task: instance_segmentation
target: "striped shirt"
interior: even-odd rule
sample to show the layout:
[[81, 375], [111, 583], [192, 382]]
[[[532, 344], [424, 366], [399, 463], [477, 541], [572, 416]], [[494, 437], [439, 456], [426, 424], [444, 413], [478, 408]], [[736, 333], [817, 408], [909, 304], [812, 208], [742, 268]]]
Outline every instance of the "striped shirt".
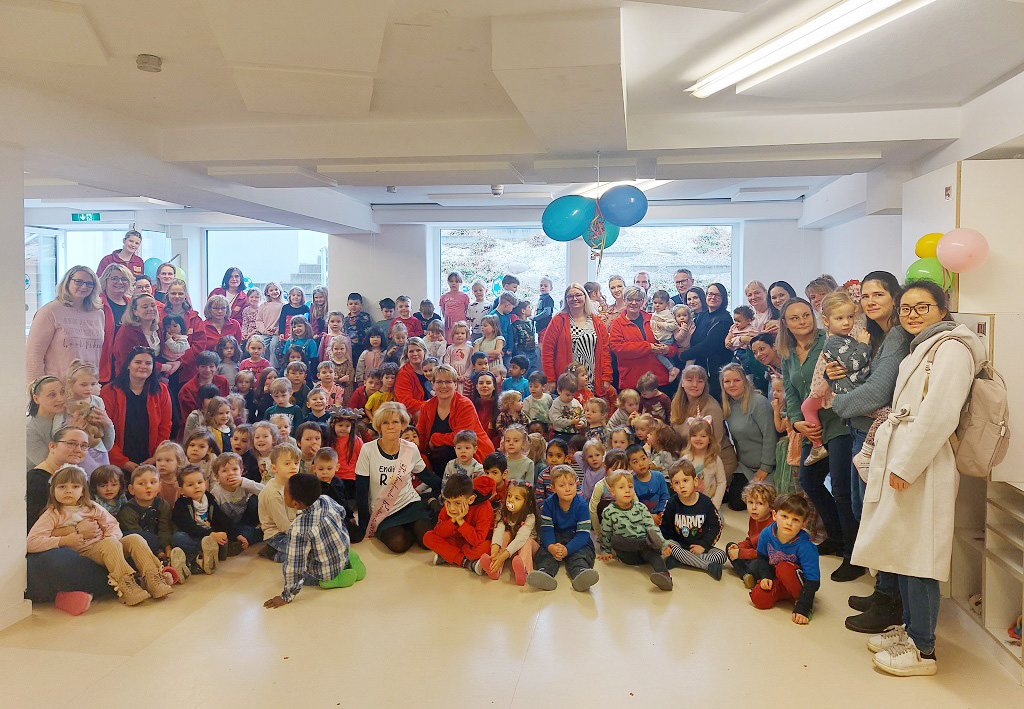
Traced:
[[282, 566], [284, 581], [283, 599], [290, 602], [300, 591], [305, 579], [330, 580], [347, 567], [349, 552], [349, 535], [344, 523], [345, 511], [338, 503], [326, 496], [321, 496], [312, 505], [298, 512], [289, 532], [287, 558]]
[[585, 366], [587, 371], [588, 380], [592, 388], [594, 384], [594, 371], [597, 340], [597, 334], [591, 319], [587, 318], [582, 328], [578, 326], [570, 319], [570, 330], [573, 360]]

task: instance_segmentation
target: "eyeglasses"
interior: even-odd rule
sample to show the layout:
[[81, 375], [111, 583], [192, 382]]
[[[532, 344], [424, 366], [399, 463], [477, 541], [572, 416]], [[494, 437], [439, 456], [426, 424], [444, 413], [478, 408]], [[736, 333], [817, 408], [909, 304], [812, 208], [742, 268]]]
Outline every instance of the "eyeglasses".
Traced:
[[705, 296], [707, 300], [716, 299], [720, 299], [721, 295], [718, 292], [708, 291]]
[[95, 283], [90, 280], [85, 280], [76, 278], [72, 278], [71, 281], [75, 286], [82, 288], [87, 288], [91, 289], [95, 287]]
[[906, 317], [910, 315], [912, 311], [921, 316], [927, 315], [932, 307], [940, 307], [936, 304], [930, 303], [920, 303], [914, 306], [907, 305], [901, 306], [898, 311], [901, 317]]
[[225, 311], [227, 310], [227, 306], [221, 305], [214, 305], [210, 306], [210, 311]]
[[83, 450], [88, 450], [90, 445], [86, 442], [84, 443], [75, 442], [66, 440], [62, 440], [58, 442], [69, 446], [67, 447]]
[[626, 298], [624, 302], [637, 304], [645, 302], [642, 298], [641, 298], [633, 297], [629, 298]]
[[109, 282], [117, 283], [121, 283], [126, 284], [130, 282], [130, 279], [122, 276], [118, 277], [119, 276], [113, 276], [109, 278]]

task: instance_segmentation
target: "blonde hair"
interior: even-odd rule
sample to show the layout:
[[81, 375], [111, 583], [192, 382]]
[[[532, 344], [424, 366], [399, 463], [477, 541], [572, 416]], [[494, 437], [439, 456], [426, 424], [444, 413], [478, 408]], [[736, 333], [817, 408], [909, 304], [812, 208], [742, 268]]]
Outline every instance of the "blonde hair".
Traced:
[[454, 341], [455, 331], [462, 329], [466, 331], [466, 338], [468, 343], [471, 333], [471, 329], [466, 321], [458, 321], [452, 326], [451, 331], [451, 336]]
[[582, 451], [585, 457], [589, 449], [598, 449], [603, 457], [606, 452], [606, 448], [603, 442], [592, 437], [585, 442]]
[[702, 419], [691, 423], [688, 434], [688, 440], [683, 455], [694, 455], [692, 443], [694, 433], [704, 431], [708, 437], [708, 446], [704, 453], [704, 463], [705, 467], [710, 464], [720, 457], [721, 450], [719, 442], [715, 435], [712, 424]]
[[272, 397], [276, 394], [291, 393], [293, 390], [292, 384], [290, 380], [284, 377], [279, 377], [274, 379], [270, 386], [269, 391]]
[[599, 310], [592, 300], [583, 284], [574, 281], [567, 286], [563, 294], [563, 307], [560, 313], [565, 314], [569, 314], [569, 309], [567, 296], [570, 290], [577, 289], [583, 293], [584, 299], [584, 308], [583, 312], [585, 316], [592, 317], [599, 315]]
[[513, 404], [513, 399], [517, 397], [521, 400], [522, 398], [521, 392], [512, 389], [501, 392], [498, 398], [498, 406], [500, 412], [507, 412], [509, 407]]
[[724, 375], [729, 372], [737, 373], [741, 378], [744, 384], [744, 392], [740, 398], [736, 400], [726, 393], [722, 385], [722, 403], [723, 415], [725, 419], [729, 419], [734, 401], [739, 401], [742, 413], [747, 413], [754, 390], [753, 386], [747, 376], [741, 364], [733, 362], [724, 366], [719, 374], [720, 384], [724, 381]]
[[[264, 297], [266, 297], [268, 302], [284, 302], [284, 294], [283, 290], [280, 285], [276, 282], [271, 281], [267, 283], [264, 287], [263, 292]], [[271, 299], [268, 293], [271, 286], [278, 288], [279, 294], [276, 300]]]
[[529, 444], [528, 457], [535, 463], [543, 462], [545, 457], [547, 442], [541, 434], [536, 432], [529, 433], [527, 437]]
[[409, 425], [410, 421], [409, 413], [404, 405], [395, 401], [390, 401], [383, 404], [376, 410], [373, 416], [372, 425], [375, 431], [380, 431], [382, 425], [393, 417], [397, 417], [401, 423], [403, 427]]
[[230, 306], [226, 298], [221, 295], [211, 295], [208, 299], [206, 304], [204, 307], [204, 316], [207, 320], [210, 319], [211, 308], [214, 303], [225, 305], [225, 322], [230, 318]]
[[620, 481], [625, 479], [633, 487], [633, 477], [631, 473], [626, 470], [620, 469], [616, 469], [607, 473], [605, 480], [605, 484], [609, 490]]
[[576, 474], [569, 465], [560, 464], [553, 467], [550, 471], [550, 483], [553, 487], [556, 481], [564, 477], [571, 477], [575, 482], [577, 479]]
[[115, 272], [119, 272], [128, 278], [129, 282], [129, 288], [134, 282], [134, 277], [128, 268], [120, 264], [110, 263], [104, 270], [99, 279], [100, 287], [103, 292], [105, 292], [109, 281]]
[[[698, 410], [703, 411], [707, 409], [712, 400], [709, 391], [708, 382], [709, 378], [706, 369], [694, 363], [683, 370], [679, 378], [680, 384], [672, 400], [670, 416], [670, 422], [673, 426], [682, 424], [689, 418], [695, 415]], [[704, 384], [704, 390], [701, 396], [691, 402], [681, 382], [691, 377], [698, 377]]]
[[829, 318], [836, 309], [843, 306], [853, 306], [856, 312], [857, 305], [847, 290], [835, 290], [828, 293], [823, 299], [821, 303], [821, 312], [824, 318]]
[[184, 450], [181, 445], [174, 441], [169, 440], [165, 440], [156, 447], [153, 454], [154, 458], [163, 451], [171, 451], [177, 460], [179, 467], [186, 463], [186, 458]]
[[628, 388], [618, 392], [617, 403], [617, 407], [621, 407], [626, 403], [639, 403], [640, 399], [640, 394], [634, 389]]
[[677, 318], [680, 311], [685, 311], [687, 315], [687, 321], [692, 324], [693, 322], [693, 314], [692, 309], [688, 306], [684, 304], [674, 306], [672, 310], [673, 318]]
[[87, 374], [97, 379], [99, 378], [98, 370], [95, 364], [77, 358], [72, 360], [67, 371], [65, 380], [65, 384], [68, 388], [73, 384], [77, 377], [83, 374]]
[[102, 301], [100, 297], [101, 286], [98, 277], [92, 269], [86, 266], [78, 265], [70, 268], [57, 286], [55, 299], [67, 306], [73, 306], [73, 301], [70, 291], [70, 283], [77, 273], [82, 272], [86, 273], [92, 281], [93, 287], [90, 293], [83, 299], [82, 308], [86, 311], [102, 309]]

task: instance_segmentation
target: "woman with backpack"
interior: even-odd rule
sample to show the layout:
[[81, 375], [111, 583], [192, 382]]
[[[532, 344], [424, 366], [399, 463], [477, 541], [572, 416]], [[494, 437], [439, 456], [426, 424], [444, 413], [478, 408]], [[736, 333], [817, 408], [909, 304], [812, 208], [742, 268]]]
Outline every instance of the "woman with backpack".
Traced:
[[900, 365], [890, 417], [878, 429], [868, 475], [861, 522], [852, 563], [896, 574], [906, 627], [895, 625], [868, 640], [875, 667], [896, 676], [931, 675], [936, 673], [935, 636], [939, 607], [939, 582], [949, 581], [954, 525], [954, 514], [959, 478], [950, 436], [955, 432], [975, 379], [987, 359], [984, 344], [969, 328], [951, 321], [945, 292], [933, 282], [919, 281], [907, 283], [898, 302], [899, 322], [912, 339], [909, 354]]

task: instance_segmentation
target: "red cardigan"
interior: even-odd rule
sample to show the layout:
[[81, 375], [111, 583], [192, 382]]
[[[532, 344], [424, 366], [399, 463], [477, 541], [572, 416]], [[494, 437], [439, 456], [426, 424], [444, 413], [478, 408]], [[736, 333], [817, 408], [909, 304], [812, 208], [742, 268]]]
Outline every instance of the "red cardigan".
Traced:
[[[149, 418], [149, 433], [148, 450], [150, 457], [160, 443], [169, 439], [172, 421], [171, 399], [165, 384], [160, 383], [158, 392], [147, 397], [147, 407]], [[110, 462], [120, 467], [124, 466], [129, 460], [122, 451], [126, 408], [125, 392], [110, 382], [101, 388], [101, 397], [104, 402], [107, 414], [112, 420], [115, 431], [115, 441], [109, 452]], [[140, 464], [144, 461], [133, 461]]]
[[[640, 314], [643, 320], [643, 332], [631, 321], [623, 310], [612, 322], [610, 329], [610, 343], [618, 361], [620, 389], [635, 388], [638, 378], [648, 371], [653, 372], [657, 377], [659, 387], [668, 384], [668, 372], [651, 350], [651, 346], [659, 341], [654, 337], [650, 324], [651, 314], [641, 310]], [[670, 357], [675, 354], [676, 349], [673, 344], [666, 356]]]
[[[129, 354], [134, 347], [143, 346], [152, 349], [140, 327], [122, 324], [114, 338], [112, 348], [112, 379], [116, 377], [127, 360]], [[154, 356], [160, 353], [154, 352]]]
[[[243, 287], [234, 301], [229, 307], [228, 318], [241, 323], [241, 313], [247, 303], [246, 291]], [[209, 295], [220, 295], [229, 299], [226, 289], [218, 287], [212, 290]]]
[[430, 433], [436, 417], [438, 404], [436, 397], [422, 404], [417, 426], [419, 434], [421, 452], [426, 453], [431, 446], [454, 446], [454, 435], [460, 431], [470, 430], [477, 434], [478, 442], [474, 456], [481, 464], [486, 456], [494, 452], [494, 447], [479, 419], [474, 404], [468, 398], [456, 392], [452, 400], [449, 423], [452, 430], [451, 434]]
[[394, 396], [396, 400], [404, 405], [414, 421], [425, 402], [425, 391], [415, 371], [408, 362], [399, 369], [394, 386]]
[[[116, 327], [113, 313], [105, 293], [100, 293], [104, 316], [104, 336], [99, 365], [99, 379], [101, 383], [109, 382], [115, 377], [116, 372], [112, 371], [113, 345]], [[126, 311], [131, 299], [126, 298]]]
[[217, 330], [216, 326], [207, 320], [200, 321], [196, 325], [196, 333], [190, 340], [192, 347], [195, 352], [207, 350], [214, 351], [220, 338], [229, 335], [234, 336], [241, 350], [246, 350], [242, 340], [240, 324], [235, 320], [228, 318], [221, 330]]
[[[183, 384], [179, 391], [178, 398], [179, 408], [183, 421], [193, 411], [197, 409], [199, 403], [198, 398], [199, 382], [197, 374]], [[211, 383], [219, 389], [220, 396], [227, 397], [229, 393], [229, 386], [226, 378], [220, 375], [215, 374]], [[183, 381], [179, 377], [179, 382]]]
[[[566, 313], [559, 313], [553, 316], [543, 335], [542, 358], [542, 366], [549, 383], [554, 383], [557, 379], [573, 361], [569, 317]], [[609, 395], [606, 389], [611, 389], [612, 374], [609, 353], [609, 334], [599, 316], [594, 315], [592, 319], [597, 338], [594, 367], [595, 381], [595, 395], [603, 397]]]

